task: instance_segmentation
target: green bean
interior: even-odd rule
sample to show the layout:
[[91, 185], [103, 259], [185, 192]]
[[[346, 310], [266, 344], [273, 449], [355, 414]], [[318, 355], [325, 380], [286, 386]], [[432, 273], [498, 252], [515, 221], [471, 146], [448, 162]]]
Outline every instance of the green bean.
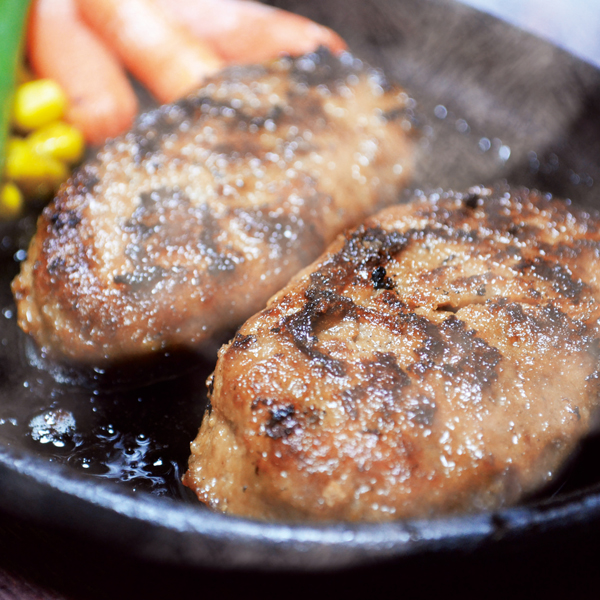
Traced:
[[16, 73], [21, 60], [21, 56], [24, 34], [24, 28], [29, 5], [29, 0], [0, 0], [0, 166], [3, 170], [5, 154], [5, 147], [11, 115]]

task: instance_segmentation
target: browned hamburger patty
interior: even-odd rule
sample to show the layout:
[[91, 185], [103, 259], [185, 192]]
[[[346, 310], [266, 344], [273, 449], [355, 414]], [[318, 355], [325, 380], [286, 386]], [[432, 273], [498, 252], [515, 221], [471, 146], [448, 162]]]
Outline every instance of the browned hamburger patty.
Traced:
[[289, 280], [292, 275], [316, 258], [343, 228], [356, 223], [379, 207], [395, 202], [412, 169], [410, 101], [405, 93], [387, 83], [383, 77], [346, 53], [337, 59], [324, 51], [296, 59], [284, 59], [262, 66], [230, 69], [212, 78], [198, 92], [177, 103], [143, 115], [131, 132], [110, 142], [64, 186], [41, 217], [27, 259], [13, 285], [20, 327], [33, 336], [47, 357], [99, 366], [172, 349], [202, 347], [265, 306], [266, 300]]
[[499, 192], [476, 187], [467, 194], [447, 193], [416, 197], [411, 203], [386, 209], [332, 244], [328, 251], [273, 298], [268, 307], [245, 323], [230, 344], [221, 349], [212, 384], [211, 405], [195, 441], [185, 481], [207, 505], [225, 512], [265, 519], [385, 520], [488, 509], [512, 503], [551, 479], [589, 427], [598, 402], [600, 243], [599, 217], [527, 189]]

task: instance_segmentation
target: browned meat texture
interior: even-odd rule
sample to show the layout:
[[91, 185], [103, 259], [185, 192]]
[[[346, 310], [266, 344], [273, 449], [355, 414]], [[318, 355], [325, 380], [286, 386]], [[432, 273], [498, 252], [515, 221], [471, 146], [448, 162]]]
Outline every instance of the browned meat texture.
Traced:
[[231, 69], [215, 77], [189, 98], [141, 116], [133, 131], [110, 142], [65, 185], [41, 217], [27, 259], [13, 285], [21, 328], [32, 335], [49, 358], [99, 365], [173, 349], [202, 347], [265, 306], [266, 300], [289, 280], [292, 275], [315, 259], [343, 228], [356, 223], [377, 208], [394, 202], [412, 169], [411, 102], [404, 92], [389, 85], [383, 77], [346, 53], [337, 59], [324, 51], [296, 59], [283, 59], [264, 66]]
[[272, 299], [266, 309], [246, 322], [229, 345], [221, 349], [212, 385], [212, 405], [193, 444], [186, 482], [207, 505], [223, 511], [263, 519], [383, 520], [489, 509], [513, 503], [552, 478], [588, 428], [598, 401], [598, 329], [600, 286], [600, 218], [529, 190], [503, 191], [475, 188], [470, 193], [417, 196], [411, 203], [386, 209], [332, 245], [327, 252]]

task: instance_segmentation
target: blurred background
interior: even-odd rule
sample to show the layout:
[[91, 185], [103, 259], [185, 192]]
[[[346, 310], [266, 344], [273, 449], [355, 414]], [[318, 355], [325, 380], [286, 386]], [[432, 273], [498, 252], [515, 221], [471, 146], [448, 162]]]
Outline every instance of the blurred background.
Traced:
[[600, 66], [600, 0], [462, 0], [462, 2], [491, 14], [556, 44], [596, 66]]

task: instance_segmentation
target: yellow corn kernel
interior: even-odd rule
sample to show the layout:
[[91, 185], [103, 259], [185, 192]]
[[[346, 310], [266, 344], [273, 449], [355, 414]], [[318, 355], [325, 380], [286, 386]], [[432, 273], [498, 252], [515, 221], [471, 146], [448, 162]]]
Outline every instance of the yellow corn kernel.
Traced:
[[55, 81], [48, 79], [40, 79], [22, 84], [16, 89], [13, 107], [13, 122], [19, 128], [26, 131], [33, 130], [59, 119], [63, 116], [67, 105], [67, 99], [63, 90]]
[[67, 179], [69, 172], [65, 164], [49, 156], [36, 153], [25, 140], [18, 138], [11, 138], [7, 144], [5, 168], [5, 174], [8, 179], [16, 182], [27, 195], [38, 196], [46, 196], [55, 190], [61, 182]]
[[22, 211], [24, 203], [22, 194], [16, 185], [10, 182], [4, 184], [0, 190], [0, 218], [9, 219], [18, 217]]
[[58, 121], [47, 125], [31, 133], [27, 138], [27, 142], [36, 153], [47, 155], [55, 159], [63, 161], [72, 164], [79, 162], [83, 156], [85, 145], [82, 133], [76, 128], [62, 121]]

